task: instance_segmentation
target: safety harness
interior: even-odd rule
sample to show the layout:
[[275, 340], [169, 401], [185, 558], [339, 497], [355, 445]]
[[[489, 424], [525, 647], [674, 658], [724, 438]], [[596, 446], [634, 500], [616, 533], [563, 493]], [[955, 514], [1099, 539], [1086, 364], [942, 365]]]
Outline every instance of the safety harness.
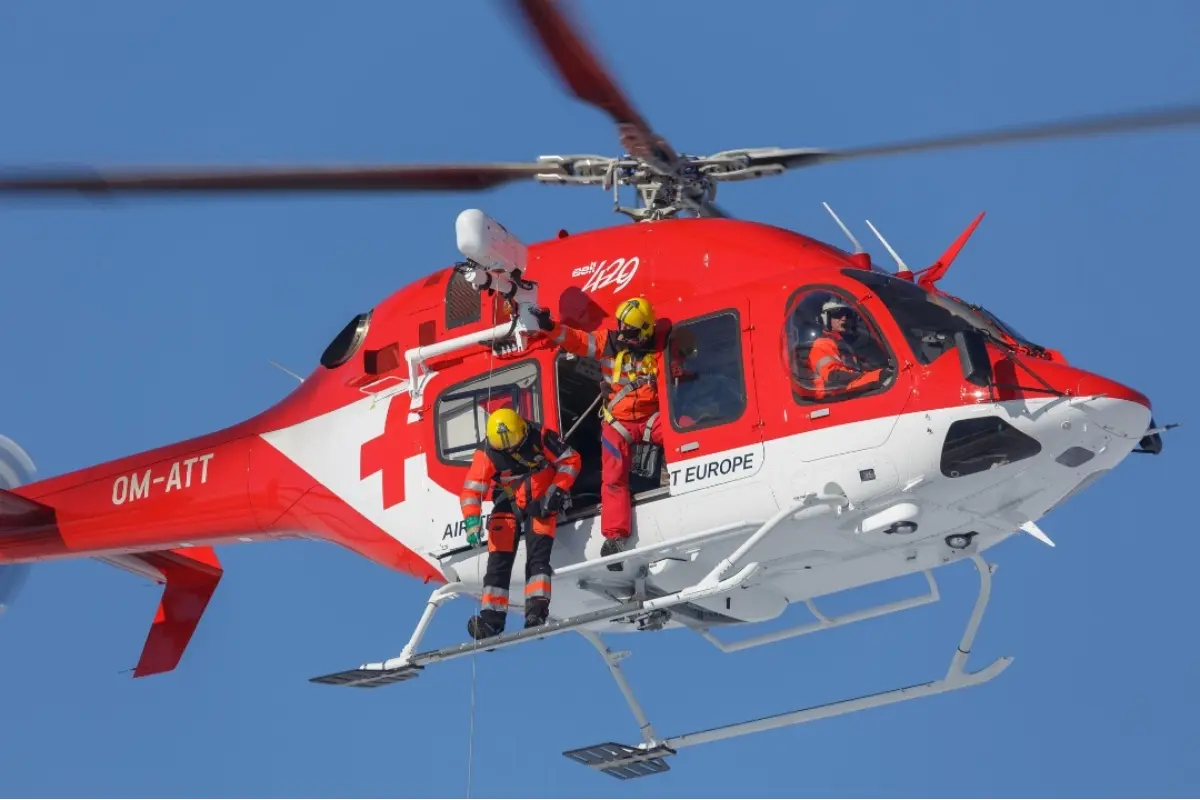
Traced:
[[[497, 470], [493, 480], [495, 485], [502, 490], [509, 500], [516, 518], [518, 531], [526, 532], [526, 524], [532, 521], [532, 516], [527, 516], [517, 502], [516, 494], [519, 485], [524, 483], [528, 506], [535, 502], [533, 496], [532, 475], [550, 464], [542, 451], [542, 441], [537, 431], [531, 430], [529, 436], [517, 449], [510, 451], [500, 451], [488, 446], [488, 456]], [[514, 475], [511, 462], [515, 462], [528, 470], [522, 475]], [[527, 447], [535, 453], [532, 459], [527, 458], [519, 452]]]
[[[621, 400], [641, 387], [653, 384], [657, 379], [657, 363], [653, 352], [648, 352], [635, 359], [627, 348], [617, 351], [612, 358], [613, 364], [610, 383], [618, 391], [601, 407], [600, 416], [609, 424], [630, 444], [635, 444], [631, 433], [615, 417], [612, 411]], [[648, 419], [642, 439], [647, 444], [650, 440], [650, 430], [659, 413], [657, 409]]]
[[[600, 415], [631, 447], [631, 473], [642, 477], [653, 478], [659, 471], [658, 458], [659, 450], [651, 441], [652, 426], [661, 412], [655, 410], [647, 420], [640, 441], [635, 441], [631, 433], [613, 414], [613, 410], [620, 401], [638, 389], [656, 382], [658, 371], [657, 361], [654, 352], [648, 352], [636, 357], [625, 347], [611, 355], [613, 365], [609, 382], [616, 391], [608, 401], [600, 407]], [[615, 347], [610, 339], [606, 346], [606, 351], [613, 351]]]

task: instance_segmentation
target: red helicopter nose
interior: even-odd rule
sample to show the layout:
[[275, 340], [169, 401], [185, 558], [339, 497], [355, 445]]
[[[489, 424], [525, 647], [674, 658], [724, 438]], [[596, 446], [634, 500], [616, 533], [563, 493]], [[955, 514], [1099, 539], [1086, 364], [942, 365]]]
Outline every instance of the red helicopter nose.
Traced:
[[1083, 400], [1083, 407], [1089, 411], [1089, 415], [1101, 427], [1122, 438], [1137, 441], [1141, 439], [1153, 424], [1151, 416], [1151, 402], [1144, 394], [1115, 380], [1081, 370], [1076, 370], [1078, 378], [1072, 390], [1077, 398], [1097, 398], [1093, 400]]
[[1146, 395], [1134, 389], [1109, 378], [1079, 370], [1080, 377], [1074, 389], [1074, 394], [1078, 396], [1087, 396], [1102, 395], [1112, 398], [1138, 404], [1148, 410], [1152, 410], [1152, 404]]

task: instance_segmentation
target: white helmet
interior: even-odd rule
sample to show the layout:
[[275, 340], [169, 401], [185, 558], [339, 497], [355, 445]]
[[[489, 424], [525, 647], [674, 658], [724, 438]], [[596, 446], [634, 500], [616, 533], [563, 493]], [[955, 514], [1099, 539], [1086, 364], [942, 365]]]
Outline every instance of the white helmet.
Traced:
[[823, 305], [820, 312], [820, 320], [824, 329], [831, 330], [831, 318], [835, 312], [843, 311], [848, 313], [851, 321], [849, 327], [853, 327], [857, 320], [857, 314], [851, 306], [836, 296], [832, 296]]

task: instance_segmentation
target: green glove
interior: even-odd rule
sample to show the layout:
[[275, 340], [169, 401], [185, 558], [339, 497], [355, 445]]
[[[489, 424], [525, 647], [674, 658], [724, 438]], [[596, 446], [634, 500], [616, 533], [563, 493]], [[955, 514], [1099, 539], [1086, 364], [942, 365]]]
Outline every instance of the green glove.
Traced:
[[477, 515], [473, 515], [465, 519], [467, 535], [467, 542], [469, 546], [474, 547], [480, 544], [481, 518]]

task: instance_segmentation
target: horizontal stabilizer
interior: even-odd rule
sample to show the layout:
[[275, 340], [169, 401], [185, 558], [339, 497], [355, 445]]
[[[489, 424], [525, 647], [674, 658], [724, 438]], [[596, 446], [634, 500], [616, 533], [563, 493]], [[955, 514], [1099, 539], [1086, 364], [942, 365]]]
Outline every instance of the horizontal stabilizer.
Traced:
[[0, 488], [0, 536], [10, 532], [39, 527], [53, 523], [55, 515], [52, 508], [9, 491]]
[[116, 556], [103, 556], [100, 560], [166, 585], [134, 674], [135, 678], [172, 671], [178, 665], [224, 572], [212, 547], [194, 547]]

